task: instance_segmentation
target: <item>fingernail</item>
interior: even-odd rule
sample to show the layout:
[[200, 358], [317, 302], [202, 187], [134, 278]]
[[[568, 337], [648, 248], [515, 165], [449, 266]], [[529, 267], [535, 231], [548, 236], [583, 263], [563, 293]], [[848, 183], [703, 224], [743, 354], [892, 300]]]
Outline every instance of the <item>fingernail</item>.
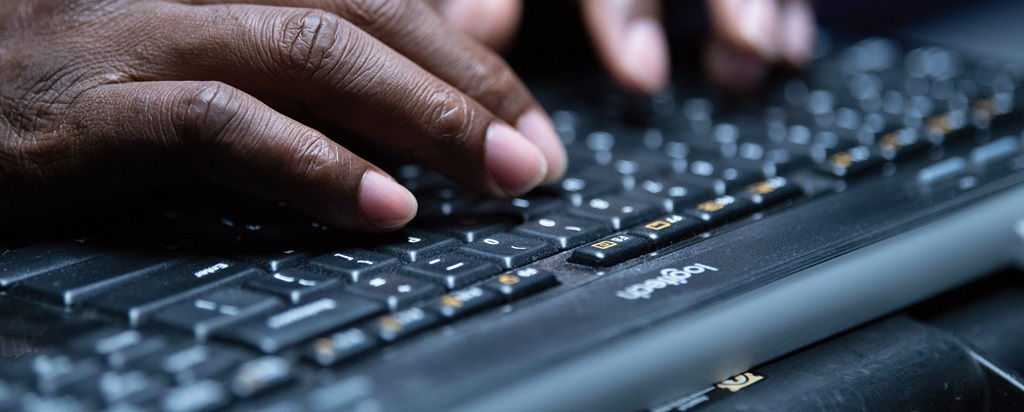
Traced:
[[774, 43], [777, 29], [776, 24], [777, 12], [775, 0], [747, 0], [740, 11], [739, 32], [746, 42], [751, 45], [766, 61], [774, 61], [779, 53]]
[[813, 14], [808, 4], [802, 1], [791, 1], [784, 3], [780, 11], [780, 29], [782, 52], [788, 61], [797, 66], [802, 66], [808, 62], [813, 52], [814, 34], [814, 21]]
[[654, 93], [665, 87], [668, 81], [669, 62], [666, 35], [663, 29], [659, 23], [649, 18], [641, 18], [629, 24], [626, 30], [622, 52], [623, 66], [627, 72], [642, 90], [648, 93]]
[[534, 143], [544, 155], [547, 165], [547, 172], [541, 184], [549, 184], [560, 180], [564, 175], [567, 165], [567, 156], [564, 146], [558, 136], [548, 116], [538, 109], [531, 109], [519, 117], [516, 123], [518, 131], [527, 139]]
[[547, 165], [543, 154], [538, 147], [529, 141], [513, 128], [501, 122], [494, 122], [488, 128], [486, 140], [485, 167], [507, 197], [514, 197], [525, 193], [539, 184], [545, 177], [547, 173]]
[[358, 204], [361, 211], [372, 224], [381, 229], [386, 230], [398, 229], [408, 223], [415, 215], [418, 207], [416, 199], [407, 189], [391, 179], [373, 170], [368, 170], [361, 180]]

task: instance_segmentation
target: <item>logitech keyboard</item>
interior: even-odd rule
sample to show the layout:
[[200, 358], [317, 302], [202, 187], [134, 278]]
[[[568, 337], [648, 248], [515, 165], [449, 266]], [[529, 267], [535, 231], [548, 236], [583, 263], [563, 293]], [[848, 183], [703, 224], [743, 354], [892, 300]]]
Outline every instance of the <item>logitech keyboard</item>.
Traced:
[[626, 95], [598, 75], [536, 79], [532, 87], [550, 113], [571, 157], [564, 180], [509, 201], [484, 199], [419, 166], [390, 160], [388, 171], [419, 198], [421, 212], [409, 227], [381, 237], [339, 231], [290, 212], [286, 205], [212, 192], [67, 235], [8, 239], [0, 254], [0, 410], [206, 411], [373, 410], [640, 410], [737, 374], [819, 340], [1016, 263], [1024, 257], [1024, 69], [937, 47], [909, 47], [889, 39], [871, 38], [835, 47], [826, 36], [806, 74], [777, 76], [766, 91], [744, 99], [722, 95], [694, 74], [678, 74], [671, 89], [649, 98]]

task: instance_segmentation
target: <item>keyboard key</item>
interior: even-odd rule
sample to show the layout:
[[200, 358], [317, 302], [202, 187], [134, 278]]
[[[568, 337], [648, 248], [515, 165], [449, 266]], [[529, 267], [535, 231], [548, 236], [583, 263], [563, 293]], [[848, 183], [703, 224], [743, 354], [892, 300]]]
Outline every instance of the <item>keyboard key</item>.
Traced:
[[579, 247], [572, 252], [568, 261], [593, 266], [610, 266], [639, 256], [649, 251], [650, 245], [645, 238], [634, 235], [621, 234], [607, 237], [593, 243]]
[[1007, 136], [997, 140], [975, 148], [970, 153], [968, 159], [973, 170], [982, 173], [996, 171], [1005, 171], [1009, 169], [1011, 159], [1022, 152], [1022, 142], [1013, 136]]
[[540, 188], [539, 190], [546, 192], [553, 192], [566, 199], [574, 206], [580, 206], [591, 198], [611, 192], [619, 188], [618, 176], [612, 172], [601, 171], [600, 173], [596, 171], [601, 169], [592, 169], [586, 173], [576, 174], [571, 174], [567, 176], [556, 186]]
[[204, 340], [213, 332], [230, 324], [281, 309], [284, 305], [278, 300], [270, 296], [239, 289], [230, 288], [217, 290], [180, 303], [168, 306], [155, 314], [154, 320], [162, 324], [182, 329], [191, 333], [199, 340]]
[[427, 261], [423, 261], [408, 265], [403, 268], [403, 272], [441, 285], [448, 289], [455, 289], [500, 273], [502, 269], [494, 263], [482, 259], [453, 254], [434, 258]]
[[634, 225], [654, 216], [660, 212], [659, 208], [651, 203], [622, 196], [607, 197], [590, 199], [582, 206], [570, 209], [569, 213], [575, 216], [591, 219], [604, 223], [616, 231]]
[[462, 243], [451, 237], [422, 231], [406, 230], [385, 237], [375, 249], [380, 252], [389, 254], [409, 262], [415, 262], [430, 257], [449, 252], [459, 247]]
[[357, 282], [372, 274], [377, 273], [393, 268], [401, 263], [397, 258], [371, 251], [353, 248], [341, 250], [314, 258], [305, 262], [299, 267], [315, 272], [329, 275], [340, 276], [352, 282]]
[[93, 381], [103, 372], [103, 365], [96, 359], [75, 359], [67, 355], [59, 354], [41, 354], [21, 358], [13, 364], [5, 365], [4, 370], [4, 376], [21, 382], [30, 383], [35, 391], [44, 395], [53, 395], [65, 392], [70, 388], [85, 382]]
[[470, 210], [475, 214], [508, 216], [518, 221], [526, 221], [549, 215], [563, 209], [565, 205], [563, 201], [555, 196], [531, 193], [523, 197], [506, 200], [484, 200], [474, 202]]
[[552, 273], [545, 270], [533, 268], [522, 268], [502, 275], [483, 284], [483, 287], [497, 292], [507, 300], [510, 301], [524, 297], [558, 285], [558, 281]]
[[183, 347], [155, 357], [151, 360], [144, 363], [141, 369], [170, 376], [175, 383], [182, 384], [208, 379], [225, 374], [229, 370], [233, 369], [245, 359], [237, 353], [213, 349], [203, 344]]
[[287, 360], [276, 356], [264, 356], [241, 364], [229, 380], [229, 387], [232, 394], [237, 398], [246, 399], [278, 388], [294, 380], [295, 376], [291, 363]]
[[968, 171], [967, 162], [964, 158], [957, 156], [936, 163], [922, 169], [917, 174], [917, 180], [919, 184], [928, 187], [943, 184], [953, 184], [962, 177], [966, 176]]
[[837, 177], [842, 178], [850, 177], [879, 167], [884, 163], [884, 159], [880, 156], [872, 152], [871, 148], [864, 146], [856, 146], [848, 149], [835, 151], [830, 150], [826, 152], [822, 161], [818, 164], [817, 169], [822, 172], [829, 173]]
[[695, 219], [679, 215], [672, 214], [636, 227], [630, 230], [629, 234], [645, 238], [655, 247], [661, 247], [682, 239], [699, 233], [703, 230], [703, 226], [701, 222]]
[[158, 310], [215, 288], [232, 284], [238, 284], [263, 273], [259, 270], [236, 262], [212, 258], [205, 258], [193, 262], [149, 272], [126, 281], [117, 288], [89, 299], [86, 303], [119, 315], [126, 316], [131, 326], [137, 326], [145, 322]]
[[491, 290], [478, 287], [471, 287], [469, 288], [453, 291], [443, 296], [428, 306], [429, 309], [441, 315], [444, 319], [451, 320], [455, 320], [494, 306], [500, 305], [503, 301], [499, 295]]
[[170, 254], [158, 252], [138, 252], [134, 253], [117, 253], [105, 255], [29, 278], [19, 284], [13, 293], [35, 295], [52, 302], [69, 306], [77, 305], [92, 297], [120, 286], [138, 277], [181, 263]]
[[925, 119], [924, 128], [926, 134], [934, 143], [940, 143], [966, 139], [973, 136], [976, 131], [976, 127], [969, 122], [968, 116], [964, 111], [958, 110], [954, 110]]
[[685, 181], [687, 179], [672, 177], [646, 179], [640, 182], [636, 188], [626, 193], [625, 197], [642, 199], [659, 204], [664, 212], [672, 213], [694, 205], [699, 201], [713, 196], [716, 192], [712, 184], [695, 184]]
[[117, 351], [113, 352], [106, 356], [107, 363], [110, 368], [121, 370], [127, 370], [135, 367], [149, 357], [166, 351], [172, 346], [165, 337], [158, 336], [143, 339], [142, 341]]
[[462, 241], [468, 243], [496, 233], [505, 231], [517, 222], [507, 216], [485, 215], [454, 215], [452, 216], [435, 219], [423, 223], [421, 227], [428, 231], [444, 233], [453, 236]]
[[88, 387], [75, 392], [80, 398], [84, 395], [88, 397], [93, 396], [103, 399], [105, 404], [112, 405], [122, 402], [134, 404], [144, 404], [159, 399], [167, 390], [166, 382], [156, 377], [150, 376], [141, 371], [135, 371], [118, 372], [110, 371], [101, 375], [97, 381], [89, 382]]
[[887, 160], [899, 159], [911, 154], [924, 150], [932, 146], [932, 143], [922, 138], [919, 134], [918, 130], [914, 128], [901, 128], [894, 131], [881, 135], [878, 139], [877, 144], [881, 157]]
[[198, 412], [215, 410], [225, 407], [230, 401], [230, 396], [226, 388], [216, 381], [204, 380], [171, 389], [160, 401], [161, 409], [166, 412]]
[[379, 317], [372, 322], [370, 326], [380, 340], [387, 342], [391, 342], [411, 335], [418, 332], [440, 324], [440, 319], [437, 315], [417, 307], [413, 307], [390, 314]]
[[544, 241], [500, 233], [469, 244], [458, 251], [467, 255], [479, 257], [496, 263], [504, 269], [510, 269], [521, 266], [551, 255], [557, 252], [556, 248]]
[[773, 177], [750, 185], [745, 188], [745, 195], [756, 204], [764, 206], [773, 205], [798, 196], [802, 194], [802, 190], [797, 186], [790, 183], [787, 179], [780, 177]]
[[323, 294], [320, 298], [308, 303], [231, 325], [214, 333], [216, 337], [243, 343], [267, 353], [274, 353], [291, 346], [382, 312], [385, 308], [375, 301], [341, 291], [331, 291]]
[[695, 207], [685, 210], [684, 213], [688, 215], [696, 218], [704, 222], [706, 227], [714, 227], [754, 212], [758, 207], [752, 200], [726, 195], [702, 202]]
[[305, 353], [306, 357], [322, 366], [331, 366], [352, 358], [375, 348], [379, 345], [379, 340], [363, 328], [359, 327], [352, 327], [315, 340], [310, 346], [310, 350]]
[[357, 283], [348, 288], [347, 291], [378, 301], [385, 303], [390, 310], [395, 311], [405, 307], [415, 302], [441, 294], [442, 290], [434, 283], [396, 274], [387, 273], [373, 276]]
[[292, 304], [298, 304], [306, 302], [309, 298], [329, 289], [340, 288], [343, 284], [341, 280], [325, 275], [309, 272], [300, 269], [288, 268], [277, 272], [269, 276], [262, 276], [245, 284], [245, 286], [250, 289], [271, 294], [281, 298]]
[[565, 250], [611, 233], [605, 225], [594, 221], [560, 214], [526, 223], [515, 228], [514, 233], [520, 235], [543, 240], [555, 245], [559, 250]]
[[102, 255], [102, 251], [95, 247], [81, 242], [72, 241], [63, 243], [48, 243], [36, 244], [23, 248], [11, 250], [0, 254], [0, 289], [5, 289], [17, 282], [40, 274], [49, 272], [81, 262]]

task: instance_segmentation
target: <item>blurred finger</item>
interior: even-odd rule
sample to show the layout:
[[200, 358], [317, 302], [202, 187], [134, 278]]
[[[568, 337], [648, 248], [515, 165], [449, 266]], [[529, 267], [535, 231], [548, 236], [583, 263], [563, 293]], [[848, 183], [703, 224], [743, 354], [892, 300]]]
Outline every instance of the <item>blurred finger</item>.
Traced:
[[708, 43], [704, 51], [705, 56], [702, 60], [705, 71], [714, 83], [732, 92], [743, 93], [755, 90], [762, 85], [769, 72], [769, 64], [755, 54], [735, 47], [720, 38], [712, 38]]
[[450, 23], [459, 30], [494, 50], [501, 51], [506, 49], [514, 37], [520, 22], [522, 10], [522, 0], [440, 0], [434, 2], [441, 15]]
[[660, 20], [660, 3], [655, 0], [580, 0], [585, 22], [591, 34], [599, 55], [613, 76], [628, 89], [648, 94], [653, 93], [667, 86], [669, 70], [669, 55], [667, 39]]
[[780, 60], [797, 67], [806, 63], [812, 52], [814, 40], [814, 20], [812, 8], [807, 0], [709, 0], [708, 4], [713, 26], [714, 35], [738, 50], [755, 53], [767, 62], [776, 62]]
[[[225, 187], [261, 197], [288, 201], [293, 208], [336, 226], [368, 231], [396, 230], [414, 217], [417, 208], [414, 196], [379, 169], [341, 147], [319, 133], [274, 111], [256, 99], [225, 84], [214, 82], [142, 82], [102, 86], [81, 95], [69, 110], [68, 123], [80, 133], [72, 142], [75, 168], [64, 173], [76, 173], [79, 180], [107, 182], [121, 180], [115, 175], [155, 176], [197, 172], [202, 176]], [[109, 174], [101, 179], [84, 179], [91, 174]]]

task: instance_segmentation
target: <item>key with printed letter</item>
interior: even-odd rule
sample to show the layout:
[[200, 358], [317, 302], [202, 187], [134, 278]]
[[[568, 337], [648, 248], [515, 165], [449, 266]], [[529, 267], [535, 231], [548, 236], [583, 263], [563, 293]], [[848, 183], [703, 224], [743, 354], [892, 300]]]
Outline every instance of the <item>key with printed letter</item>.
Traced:
[[415, 262], [425, 258], [452, 251], [461, 245], [459, 241], [453, 238], [429, 232], [410, 230], [404, 230], [392, 235], [386, 236], [383, 241], [375, 250], [400, 258], [408, 262]]
[[387, 273], [372, 276], [349, 287], [346, 291], [386, 303], [389, 309], [393, 311], [403, 308], [416, 301], [438, 295], [443, 291], [433, 283], [396, 274]]
[[703, 225], [698, 220], [680, 215], [672, 214], [636, 227], [630, 230], [629, 234], [646, 238], [651, 242], [652, 246], [659, 247], [664, 246], [676, 241], [696, 234], [702, 231]]
[[501, 273], [501, 268], [494, 263], [482, 259], [453, 254], [438, 257], [408, 265], [403, 268], [403, 272], [413, 276], [429, 280], [442, 285], [449, 289], [455, 289], [476, 281]]
[[558, 285], [559, 283], [553, 274], [545, 270], [533, 268], [522, 268], [502, 275], [483, 284], [483, 287], [497, 292], [503, 296], [507, 300], [511, 301]]
[[541, 258], [549, 256], [557, 252], [556, 248], [544, 241], [500, 233], [469, 244], [458, 251], [462, 253], [478, 257], [497, 263], [504, 269], [510, 269], [531, 263]]
[[547, 241], [561, 250], [565, 250], [605, 235], [612, 231], [604, 224], [581, 218], [559, 214], [524, 224], [515, 228], [513, 233]]
[[272, 294], [287, 300], [292, 304], [297, 304], [305, 302], [312, 296], [329, 289], [341, 287], [343, 283], [339, 279], [294, 268], [289, 268], [277, 272], [269, 276], [261, 276], [249, 282], [245, 286], [250, 289]]
[[317, 257], [305, 262], [301, 268], [324, 274], [343, 276], [353, 282], [357, 282], [369, 275], [397, 266], [401, 263], [396, 257], [361, 249], [346, 249]]

